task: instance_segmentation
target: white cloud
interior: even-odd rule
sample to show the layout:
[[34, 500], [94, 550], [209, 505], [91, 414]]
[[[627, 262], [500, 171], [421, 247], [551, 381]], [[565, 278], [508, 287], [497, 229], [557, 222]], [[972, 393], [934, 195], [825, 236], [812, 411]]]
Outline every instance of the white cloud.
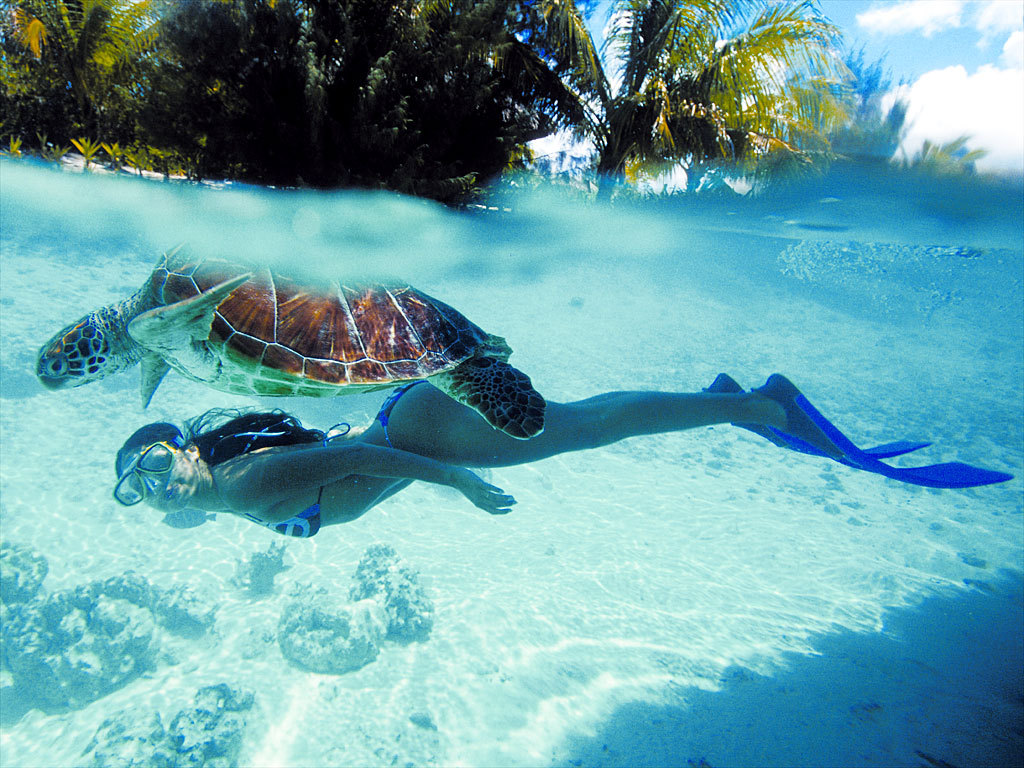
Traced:
[[900, 149], [909, 157], [919, 150], [924, 140], [945, 143], [966, 134], [971, 137], [967, 147], [971, 149], [985, 149], [989, 154], [977, 163], [978, 170], [990, 170], [1024, 172], [1024, 69], [1002, 69], [989, 65], [981, 66], [975, 74], [969, 75], [962, 65], [927, 72], [911, 85], [903, 87], [899, 95], [910, 103], [907, 117], [908, 133]]
[[927, 38], [940, 31], [961, 26], [961, 16], [964, 6], [963, 0], [904, 0], [895, 4], [873, 7], [863, 13], [856, 15], [857, 24], [871, 32], [882, 34], [900, 34], [919, 30]]
[[1024, 30], [1024, 0], [988, 0], [990, 1], [976, 5], [977, 11], [974, 18], [974, 27], [982, 34], [977, 44], [980, 49], [987, 48], [992, 41], [999, 38], [1007, 32], [1011, 32], [1011, 40], [1018, 31]]
[[568, 132], [560, 131], [554, 134], [529, 142], [529, 147], [533, 154], [535, 164], [556, 174], [573, 172], [579, 170], [587, 164], [594, 151], [592, 145], [588, 142], [578, 143]]
[[1024, 69], [1024, 31], [1020, 30], [1016, 30], [1009, 37], [1003, 47], [1000, 61], [1007, 67], [1017, 69]]
[[990, 0], [989, 2], [981, 4], [974, 25], [979, 31], [988, 32], [1001, 32], [1015, 29], [1024, 25], [1024, 0]]

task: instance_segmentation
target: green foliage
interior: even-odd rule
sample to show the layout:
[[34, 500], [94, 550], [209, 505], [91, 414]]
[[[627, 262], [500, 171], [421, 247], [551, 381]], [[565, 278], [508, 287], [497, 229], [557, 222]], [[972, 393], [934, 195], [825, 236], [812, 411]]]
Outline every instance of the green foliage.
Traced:
[[125, 163], [135, 169], [138, 175], [142, 175], [145, 170], [152, 170], [151, 154], [149, 148], [145, 146], [133, 146], [124, 151], [123, 155]]
[[45, 160], [52, 162], [59, 162], [71, 149], [72, 147], [49, 143], [46, 133], [37, 133], [37, 137], [39, 144], [39, 152], [41, 157]]
[[93, 160], [100, 150], [102, 146], [100, 142], [85, 137], [81, 137], [76, 139], [72, 137], [71, 141], [74, 146], [83, 156], [85, 163], [85, 169], [89, 168]]
[[79, 133], [111, 135], [131, 132], [134, 128], [131, 118], [144, 79], [155, 34], [155, 7], [151, 0], [15, 0], [12, 11], [0, 16], [0, 105], [4, 113], [4, 132], [23, 132], [27, 130], [54, 135], [64, 141]]
[[124, 162], [124, 151], [118, 142], [109, 143], [103, 142], [100, 146], [110, 159], [113, 170], [119, 170]]
[[891, 73], [884, 68], [884, 58], [869, 64], [865, 62], [863, 49], [848, 53], [845, 62], [852, 75], [852, 86], [850, 94], [850, 119], [833, 132], [830, 139], [834, 152], [840, 157], [861, 162], [888, 162], [895, 154], [906, 133], [905, 122], [908, 105], [904, 100], [896, 98], [887, 110], [883, 100], [893, 87]]
[[109, 137], [108, 147], [131, 146], [131, 151], [109, 153], [116, 166], [122, 159], [140, 170], [244, 178], [268, 184], [383, 187], [453, 201], [502, 170], [527, 141], [548, 133], [576, 104], [547, 60], [522, 39], [538, 8], [553, 0], [421, 2], [410, 0], [184, 0], [14, 0], [10, 12], [0, 14], [0, 137], [41, 134], [63, 143], [84, 135]]
[[48, 144], [45, 148], [41, 149], [41, 156], [46, 160], [53, 162], [60, 162], [66, 154], [71, 151], [71, 147], [57, 144]]
[[705, 169], [727, 162], [778, 174], [801, 171], [830, 153], [826, 135], [842, 117], [842, 65], [831, 55], [836, 30], [817, 16], [809, 1], [768, 6], [756, 0], [617, 0], [608, 49], [623, 65], [614, 78], [606, 75], [582, 14], [598, 4], [560, 0], [13, 0], [11, 13], [0, 14], [0, 137], [40, 134], [42, 153], [60, 156], [42, 137], [85, 144], [82, 136], [102, 136], [106, 142], [89, 144], [88, 165], [102, 146], [114, 165], [171, 175], [238, 178], [271, 185], [385, 188], [450, 202], [460, 200], [505, 170], [526, 164], [526, 142], [565, 127], [596, 144], [598, 171], [618, 178], [641, 179], [678, 164]]
[[912, 170], [941, 176], [971, 174], [975, 173], [974, 163], [987, 154], [987, 150], [968, 150], [966, 145], [970, 137], [965, 135], [948, 142], [940, 144], [925, 140], [920, 150], [909, 161], [904, 161], [903, 166]]
[[560, 108], [572, 109], [571, 94], [537, 53], [513, 34], [527, 19], [522, 6], [496, 0], [437, 2], [349, 0], [277, 0], [233, 0], [229, 2], [181, 2], [161, 21], [161, 63], [152, 76], [152, 95], [139, 118], [150, 144], [174, 147], [192, 159], [204, 176], [233, 176], [274, 185], [352, 186], [379, 187], [450, 201], [458, 199], [506, 167], [510, 158], [526, 141], [552, 132]]

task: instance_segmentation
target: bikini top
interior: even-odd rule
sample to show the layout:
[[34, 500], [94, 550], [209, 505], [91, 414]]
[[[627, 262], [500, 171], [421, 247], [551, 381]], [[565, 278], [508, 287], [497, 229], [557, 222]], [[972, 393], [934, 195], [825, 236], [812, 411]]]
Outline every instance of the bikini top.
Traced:
[[248, 519], [279, 534], [300, 538], [312, 538], [321, 528], [320, 507], [320, 500], [323, 488], [321, 487], [318, 496], [317, 502], [291, 518], [277, 523], [268, 523], [246, 512], [244, 516]]
[[[310, 538], [319, 532], [321, 526], [320, 505], [323, 489], [322, 485], [318, 492], [317, 502], [291, 518], [277, 523], [268, 523], [249, 513], [243, 514], [247, 519], [282, 535], [300, 538]], [[346, 423], [342, 422], [331, 427], [324, 435], [323, 444], [327, 445], [331, 440], [346, 435], [351, 427]], [[339, 428], [345, 427], [343, 431]], [[334, 435], [335, 430], [339, 430]]]

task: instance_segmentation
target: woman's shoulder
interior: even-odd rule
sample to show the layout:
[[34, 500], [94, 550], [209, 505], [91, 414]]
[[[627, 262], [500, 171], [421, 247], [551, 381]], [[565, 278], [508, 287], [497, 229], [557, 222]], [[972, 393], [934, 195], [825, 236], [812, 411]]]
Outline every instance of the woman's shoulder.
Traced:
[[271, 446], [254, 449], [225, 460], [211, 467], [215, 471], [236, 468], [250, 463], [271, 460], [277, 456], [289, 455], [298, 452], [322, 449], [324, 444], [318, 443], [298, 443], [289, 445]]

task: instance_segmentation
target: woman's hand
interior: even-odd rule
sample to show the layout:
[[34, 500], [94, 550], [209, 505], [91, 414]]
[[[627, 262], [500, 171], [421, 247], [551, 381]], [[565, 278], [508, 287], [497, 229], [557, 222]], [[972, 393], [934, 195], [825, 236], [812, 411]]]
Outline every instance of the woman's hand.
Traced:
[[470, 470], [456, 466], [453, 471], [452, 486], [458, 490], [477, 507], [493, 515], [507, 514], [511, 511], [510, 507], [517, 502], [511, 495], [505, 494], [502, 489], [487, 483]]

